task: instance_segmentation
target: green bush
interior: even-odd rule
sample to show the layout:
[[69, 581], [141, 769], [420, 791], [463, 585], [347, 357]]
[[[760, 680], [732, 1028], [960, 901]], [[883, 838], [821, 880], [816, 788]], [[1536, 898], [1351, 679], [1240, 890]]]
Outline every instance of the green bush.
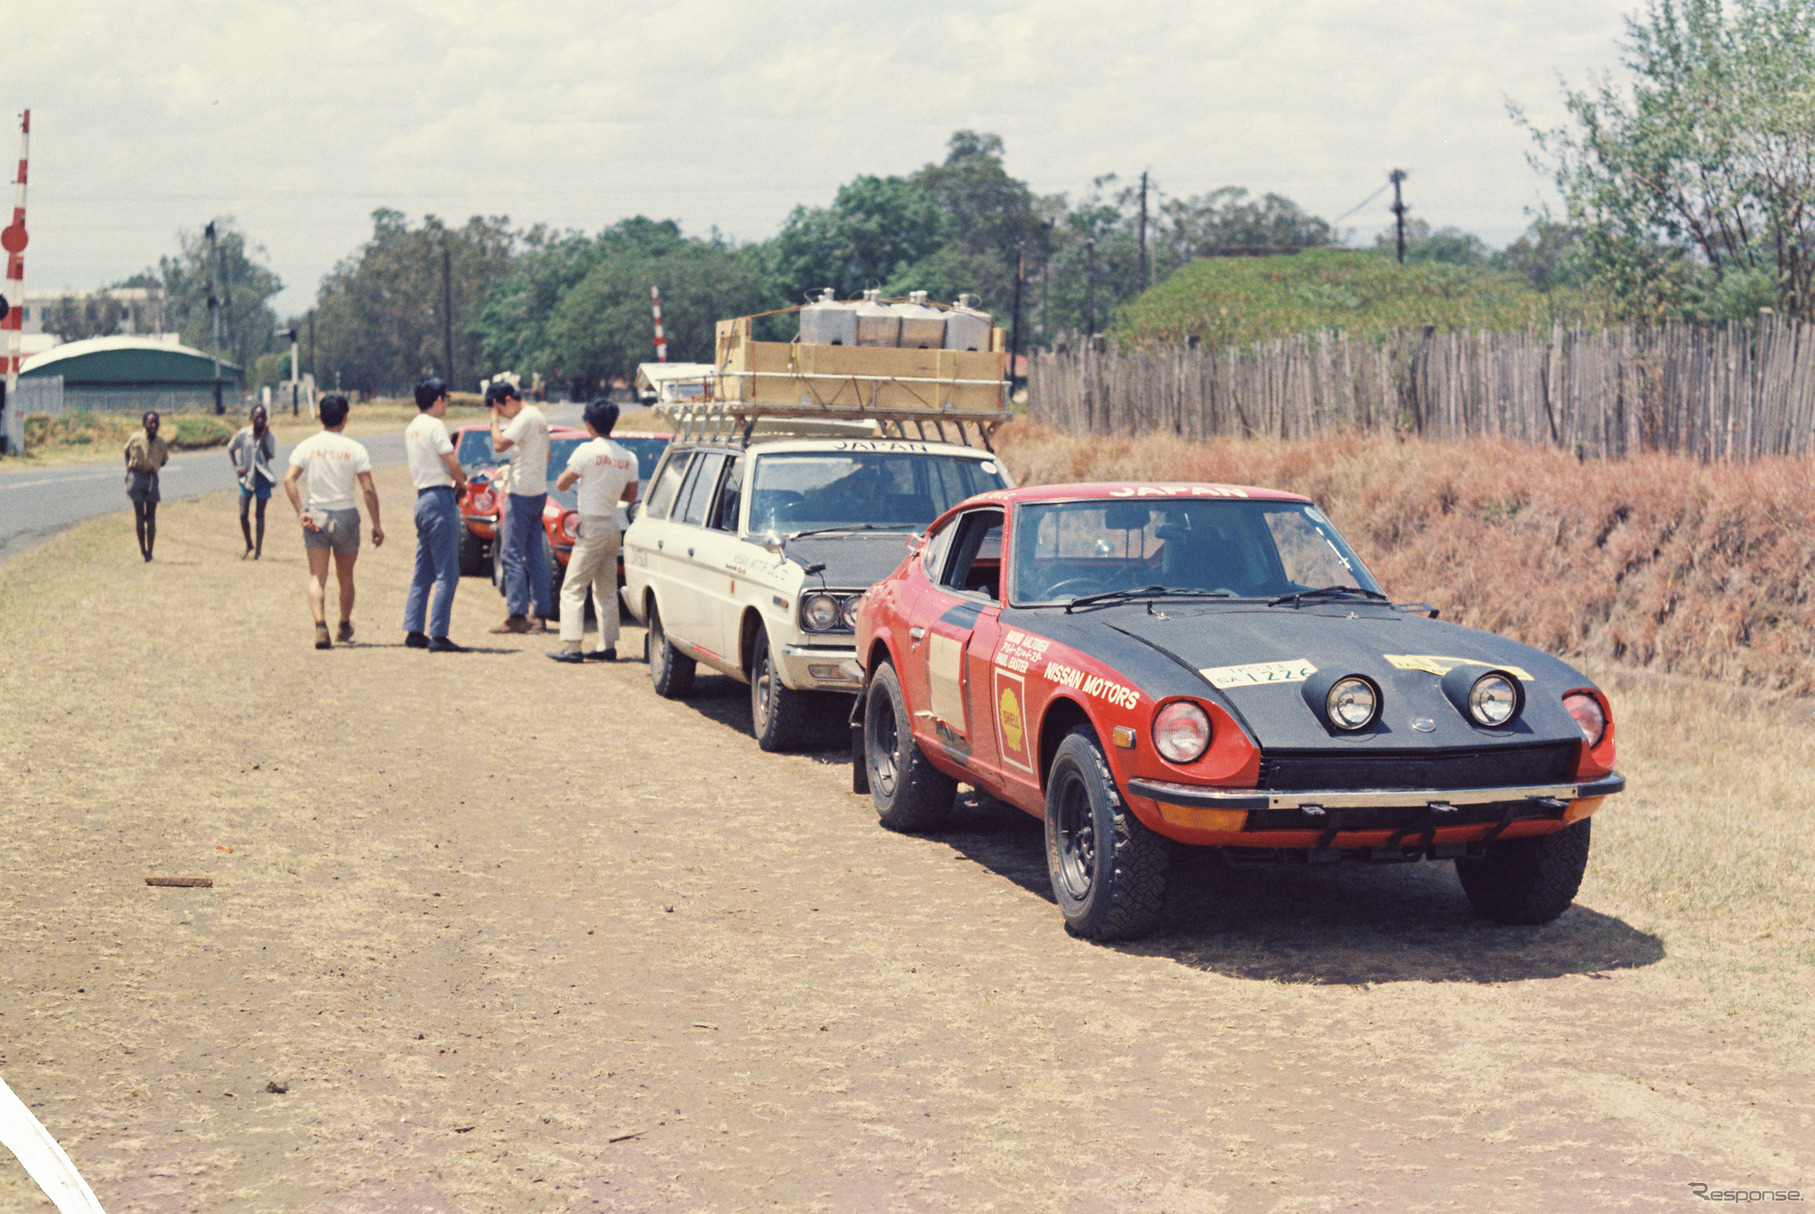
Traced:
[[234, 428], [218, 418], [210, 416], [184, 416], [176, 419], [176, 424], [168, 436], [171, 448], [182, 450], [201, 449], [224, 445], [232, 439]]

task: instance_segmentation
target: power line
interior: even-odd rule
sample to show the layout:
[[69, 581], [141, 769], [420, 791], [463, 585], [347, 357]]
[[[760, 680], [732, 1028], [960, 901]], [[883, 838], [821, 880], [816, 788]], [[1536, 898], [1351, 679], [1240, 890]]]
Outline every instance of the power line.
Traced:
[[1335, 219], [1332, 223], [1339, 223], [1343, 220], [1355, 214], [1379, 197], [1391, 185], [1390, 181], [1387, 185], [1383, 185], [1351, 209]]

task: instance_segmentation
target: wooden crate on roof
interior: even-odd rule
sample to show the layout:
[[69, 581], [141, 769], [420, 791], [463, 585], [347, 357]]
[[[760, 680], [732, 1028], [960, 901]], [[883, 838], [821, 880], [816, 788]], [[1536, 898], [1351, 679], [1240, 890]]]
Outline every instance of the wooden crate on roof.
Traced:
[[991, 351], [980, 351], [829, 345], [756, 341], [751, 336], [751, 317], [719, 321], [716, 347], [717, 401], [734, 407], [739, 403], [757, 406], [764, 415], [862, 415], [874, 412], [979, 420], [1007, 418], [1006, 365], [999, 329], [992, 332]]

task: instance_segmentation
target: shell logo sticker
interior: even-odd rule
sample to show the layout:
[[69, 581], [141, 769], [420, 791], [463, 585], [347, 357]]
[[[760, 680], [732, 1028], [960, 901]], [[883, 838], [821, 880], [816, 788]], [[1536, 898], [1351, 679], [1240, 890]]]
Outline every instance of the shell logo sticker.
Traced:
[[1470, 659], [1433, 655], [1415, 655], [1383, 654], [1383, 659], [1399, 670], [1427, 672], [1441, 678], [1458, 666], [1477, 666], [1482, 668], [1503, 670], [1526, 682], [1534, 681], [1532, 675], [1519, 667], [1501, 663], [1493, 663]]
[[1024, 731], [1020, 705], [1012, 688], [1004, 688], [1001, 693], [999, 704], [999, 718], [1004, 748], [1018, 754], [1023, 750], [1022, 743]]
[[1198, 671], [1214, 688], [1225, 689], [1248, 686], [1301, 683], [1318, 670], [1308, 659], [1299, 659], [1208, 668]]

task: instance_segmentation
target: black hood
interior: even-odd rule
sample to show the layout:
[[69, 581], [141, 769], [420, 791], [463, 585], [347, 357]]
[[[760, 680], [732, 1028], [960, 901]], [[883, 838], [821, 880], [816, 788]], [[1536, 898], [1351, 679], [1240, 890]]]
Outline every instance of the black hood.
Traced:
[[[1590, 685], [1575, 669], [1538, 649], [1485, 632], [1373, 605], [1322, 605], [1307, 608], [1247, 606], [1207, 607], [1156, 603], [1154, 615], [1142, 607], [1117, 607], [1100, 615], [1100, 624], [1137, 640], [1199, 676], [1206, 688], [1245, 721], [1263, 747], [1327, 747], [1332, 740], [1387, 747], [1472, 746], [1580, 738], [1579, 730], [1560, 702], [1564, 691]], [[1526, 692], [1526, 707], [1514, 725], [1491, 730], [1472, 725], [1440, 689], [1441, 673], [1454, 666], [1511, 669]], [[1325, 675], [1361, 674], [1381, 687], [1382, 711], [1377, 725], [1355, 736], [1328, 727], [1306, 699], [1307, 666]], [[1270, 663], [1284, 664], [1279, 670], [1261, 668]]]
[[906, 542], [909, 532], [849, 532], [800, 537], [786, 541], [784, 551], [787, 558], [806, 568], [823, 564], [823, 570], [811, 576], [815, 585], [822, 577], [824, 586], [833, 589], [862, 590], [883, 579], [893, 572], [907, 554]]

